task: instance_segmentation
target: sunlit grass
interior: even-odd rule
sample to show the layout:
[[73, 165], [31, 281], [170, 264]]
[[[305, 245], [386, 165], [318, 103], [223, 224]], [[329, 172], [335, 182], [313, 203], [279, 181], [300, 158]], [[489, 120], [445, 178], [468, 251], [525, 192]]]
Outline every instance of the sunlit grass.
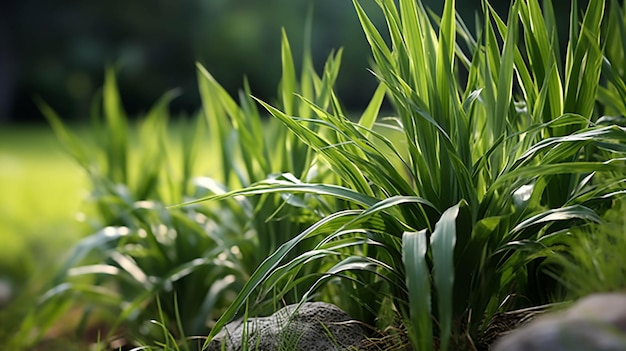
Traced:
[[75, 242], [80, 236], [81, 226], [76, 217], [87, 187], [85, 176], [78, 167], [61, 148], [50, 129], [42, 127], [3, 127], [0, 131], [0, 214], [0, 240], [3, 246], [3, 254], [0, 258], [0, 275], [12, 274], [13, 269], [24, 269], [24, 264], [33, 267], [45, 268], [69, 243]]
[[[306, 52], [298, 75], [286, 33], [281, 46], [282, 74], [277, 101], [264, 102], [254, 98], [246, 81], [238, 100], [230, 96], [204, 67], [197, 65], [202, 111], [181, 134], [169, 128], [168, 104], [175, 94], [165, 93], [133, 132], [122, 105], [113, 70], [107, 70], [101, 103], [94, 110], [93, 147], [86, 146], [67, 130], [51, 108], [41, 101], [40, 107], [74, 158], [90, 176], [96, 231], [77, 245], [20, 334], [50, 326], [79, 299], [110, 310], [114, 327], [118, 326], [139, 345], [144, 340], [168, 341], [154, 325], [147, 326], [157, 311], [164, 326], [176, 318], [180, 325], [173, 338], [210, 331], [209, 339], [245, 309], [253, 316], [298, 300], [325, 299], [346, 308], [354, 318], [382, 329], [404, 327], [413, 346], [422, 350], [463, 350], [479, 343], [489, 317], [500, 311], [544, 302], [554, 282], [544, 277], [541, 264], [570, 229], [598, 222], [613, 198], [624, 191], [626, 129], [603, 117], [596, 100], [602, 75], [616, 86], [610, 100], [626, 97], [626, 84], [611, 68], [611, 60], [602, 64], [604, 0], [592, 0], [581, 15], [573, 10], [566, 61], [562, 62], [556, 48], [556, 20], [548, 0], [542, 9], [537, 0], [514, 1], [504, 19], [484, 1], [484, 17], [477, 34], [469, 32], [455, 12], [455, 1], [447, 0], [441, 17], [431, 15], [418, 0], [377, 0], [388, 27], [376, 27], [358, 1], [353, 2], [375, 62], [372, 71], [381, 83], [358, 120], [349, 119], [333, 89], [340, 70], [342, 50], [330, 54], [321, 75], [313, 69], [310, 52]], [[384, 119], [379, 112], [386, 98], [394, 110]], [[391, 310], [401, 318], [402, 326], [390, 318], [377, 318]], [[467, 83], [457, 78], [458, 70], [467, 70]], [[262, 109], [273, 116], [265, 125]]]
[[[0, 257], [0, 278], [12, 274], [12, 270], [19, 269], [21, 273], [27, 273], [23, 269], [50, 269], [50, 262], [61, 263], [65, 251], [81, 237], [93, 230], [89, 223], [85, 223], [85, 212], [89, 211], [88, 193], [90, 188], [86, 174], [64, 149], [49, 126], [29, 125], [0, 126], [0, 240], [4, 252]], [[220, 169], [213, 167], [213, 162], [210, 157], [201, 157], [196, 164], [203, 174], [211, 176], [216, 175]], [[178, 155], [182, 138], [176, 139], [182, 122], [171, 124], [171, 155]], [[86, 138], [86, 129], [76, 128], [77, 135]], [[207, 139], [202, 148], [210, 149], [211, 143]], [[130, 145], [134, 150], [138, 149], [138, 145]]]
[[0, 258], [0, 282], [3, 286], [0, 304], [0, 345], [12, 330], [9, 321], [13, 321], [31, 307], [36, 295], [48, 281], [48, 277], [58, 268], [69, 248], [85, 233], [85, 225], [80, 223], [77, 218], [87, 186], [85, 176], [78, 167], [61, 148], [53, 133], [48, 127], [32, 126], [3, 126], [0, 130], [0, 240], [2, 251]]
[[[0, 335], [0, 345], [19, 325], [16, 321], [31, 310], [41, 291], [48, 287], [61, 265], [68, 257], [74, 245], [100, 225], [90, 193], [91, 189], [87, 175], [62, 146], [50, 127], [45, 125], [12, 125], [0, 127], [0, 240], [2, 251], [0, 258]], [[64, 323], [58, 323], [50, 333], [56, 335], [70, 334], [80, 321], [80, 313], [75, 311], [62, 318]], [[178, 137], [185, 121], [181, 120], [171, 124], [168, 140], [172, 157], [180, 154], [182, 138]], [[202, 174], [215, 175], [220, 169], [215, 167], [211, 157], [205, 157], [199, 159], [196, 165]], [[85, 127], [71, 127], [78, 137], [89, 145], [93, 143], [89, 138], [90, 134]], [[138, 156], [140, 145], [131, 142], [131, 160]], [[209, 139], [201, 142], [203, 148], [209, 149], [211, 144]], [[137, 135], [136, 127], [131, 124], [130, 135]]]
[[[595, 104], [601, 73], [622, 84], [609, 69], [602, 70], [602, 18], [605, 2], [592, 0], [580, 14], [574, 1], [566, 61], [562, 63], [557, 52], [555, 19], [549, 0], [542, 8], [537, 0], [512, 1], [507, 18], [501, 18], [485, 0], [482, 26], [475, 35], [468, 31], [455, 13], [455, 0], [446, 1], [441, 17], [431, 16], [420, 0], [377, 0], [388, 26], [377, 28], [356, 0], [354, 4], [376, 63], [373, 69], [396, 112], [394, 119], [377, 120], [377, 113], [365, 113], [357, 123], [348, 120], [333, 92], [329, 106], [303, 99], [315, 112], [317, 119], [300, 115], [288, 106], [261, 105], [315, 151], [317, 169], [327, 168], [336, 178], [322, 184], [300, 179], [277, 182], [273, 178], [229, 195], [254, 195], [275, 192], [329, 196], [349, 202], [284, 244], [258, 268], [231, 307], [218, 322], [209, 337], [234, 316], [254, 291], [283, 284], [285, 291], [296, 286], [292, 275], [307, 264], [309, 256], [315, 255], [315, 263], [325, 259], [327, 269], [314, 284], [306, 285], [303, 301], [337, 278], [345, 278], [344, 292], [354, 288], [351, 298], [376, 313], [382, 309], [378, 303], [391, 295], [394, 306], [402, 315], [414, 348], [422, 350], [468, 349], [480, 340], [485, 320], [502, 308], [510, 309], [544, 302], [551, 282], [543, 277], [540, 268], [541, 257], [551, 255], [551, 241], [563, 235], [563, 229], [600, 221], [601, 205], [623, 190], [625, 129], [599, 118]], [[373, 124], [392, 122], [401, 132], [406, 151], [372, 130]], [[324, 237], [314, 250], [290, 260], [286, 255], [306, 239]], [[458, 79], [456, 71], [468, 70], [467, 83]], [[218, 201], [226, 197], [219, 195], [197, 200]], [[505, 306], [509, 297], [523, 297]], [[381, 105], [375, 94], [371, 106]], [[378, 296], [363, 292], [372, 287]], [[384, 39], [388, 33], [392, 44]]]
[[626, 250], [626, 202], [623, 198], [605, 216], [607, 222], [582, 230], [574, 230], [564, 241], [563, 249], [559, 250], [561, 254], [550, 261], [555, 267], [553, 274], [565, 287], [572, 298], [577, 299], [594, 293], [611, 292], [624, 292], [626, 288], [626, 258], [624, 254]]
[[[26, 317], [11, 343], [23, 347], [42, 337], [67, 311], [84, 306], [94, 306], [94, 310], [105, 311], [111, 330], [120, 331], [135, 344], [142, 344], [142, 340], [163, 340], [159, 328], [149, 323], [158, 309], [164, 323], [179, 316], [186, 335], [202, 335], [221, 314], [260, 262], [279, 245], [311, 223], [314, 213], [287, 206], [281, 196], [265, 196], [255, 199], [236, 199], [219, 206], [197, 206], [180, 209], [166, 207], [189, 199], [222, 192], [265, 179], [270, 172], [291, 171], [300, 175], [306, 164], [308, 149], [286, 134], [286, 129], [266, 125], [262, 116], [256, 109], [247, 87], [238, 104], [206, 71], [199, 67], [199, 79], [204, 111], [190, 119], [171, 122], [167, 104], [177, 95], [169, 91], [143, 116], [134, 121], [125, 114], [116, 84], [114, 70], [107, 70], [101, 101], [97, 101], [91, 128], [80, 136], [71, 132], [43, 100], [37, 102], [68, 152], [90, 178], [90, 203], [94, 211], [88, 216], [94, 230], [74, 247], [31, 313]], [[161, 301], [176, 302], [180, 310], [174, 311], [168, 303], [161, 308], [154, 303], [157, 296]], [[83, 314], [85, 320], [93, 319], [88, 307]], [[270, 298], [259, 306], [276, 305]], [[324, 82], [335, 78], [324, 76]]]

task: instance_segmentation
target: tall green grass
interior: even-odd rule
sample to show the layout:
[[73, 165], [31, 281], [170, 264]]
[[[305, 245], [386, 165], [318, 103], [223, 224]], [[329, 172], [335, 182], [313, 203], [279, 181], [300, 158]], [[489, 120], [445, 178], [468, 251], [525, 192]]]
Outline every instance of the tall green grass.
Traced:
[[[563, 246], [559, 251], [559, 255], [551, 257], [552, 273], [563, 284], [569, 296], [577, 298], [593, 293], [612, 291], [623, 291], [626, 286], [624, 279], [626, 264], [620, 253], [624, 249], [626, 234], [624, 226], [624, 200], [620, 199], [604, 214], [605, 222], [586, 228], [573, 231], [563, 238]], [[624, 103], [626, 96], [624, 61], [625, 54], [626, 28], [624, 17], [626, 5], [621, 6], [615, 1], [611, 1], [607, 19], [604, 24], [606, 30], [603, 67], [606, 84], [599, 85], [598, 98], [602, 111], [606, 114], [600, 118], [600, 123], [614, 123], [622, 126], [626, 125]]]
[[[139, 125], [136, 138], [123, 111], [113, 71], [107, 71], [102, 100], [94, 105], [96, 149], [87, 148], [65, 128], [49, 106], [40, 105], [56, 132], [91, 179], [100, 231], [79, 243], [17, 338], [40, 326], [42, 332], [76, 301], [105, 309], [136, 343], [168, 342], [209, 331], [209, 340], [236, 315], [264, 314], [288, 303], [317, 298], [337, 303], [358, 319], [381, 330], [391, 327], [406, 328], [412, 347], [421, 350], [473, 349], [494, 313], [541, 303], [558, 293], [557, 282], [543, 269], [570, 230], [596, 223], [624, 190], [626, 130], [605, 114], [621, 114], [626, 93], [618, 40], [607, 32], [617, 25], [624, 39], [623, 21], [600, 0], [591, 0], [583, 10], [573, 1], [565, 60], [561, 59], [555, 15], [550, 1], [516, 0], [504, 19], [484, 0], [481, 22], [471, 32], [455, 11], [455, 0], [446, 1], [441, 16], [430, 13], [419, 0], [376, 0], [386, 20], [386, 28], [377, 28], [359, 2], [352, 1], [373, 55], [372, 73], [380, 83], [363, 112], [356, 117], [344, 110], [333, 89], [340, 70], [342, 50], [330, 54], [320, 75], [313, 68], [310, 52], [306, 51], [298, 73], [287, 36], [282, 34], [282, 75], [276, 101], [269, 103], [254, 98], [246, 81], [237, 101], [228, 94], [203, 66], [197, 68], [203, 111], [183, 130], [180, 147], [171, 141], [166, 108], [174, 93], [165, 94]], [[207, 178], [197, 164], [209, 156], [213, 175]], [[385, 99], [393, 106], [390, 114], [380, 113]], [[166, 325], [180, 325], [169, 333], [162, 332]], [[159, 314], [159, 325], [149, 323]]]
[[[107, 70], [101, 98], [94, 102], [91, 136], [95, 145], [85, 143], [68, 129], [49, 106], [39, 100], [41, 109], [65, 147], [89, 177], [92, 189], [90, 199], [96, 209], [90, 218], [97, 231], [75, 246], [35, 309], [22, 324], [21, 332], [13, 339], [15, 347], [24, 346], [39, 338], [66, 313], [76, 307], [85, 308], [77, 329], [79, 334], [95, 318], [103, 319], [111, 327], [111, 335], [104, 335], [105, 339], [116, 337], [120, 331], [136, 344], [151, 344], [151, 341], [176, 338], [182, 343], [185, 336], [205, 335], [260, 263], [281, 244], [316, 221], [333, 206], [316, 196], [290, 196], [275, 194], [247, 198], [236, 197], [218, 204], [201, 204], [180, 208], [167, 208], [173, 204], [210, 195], [217, 195], [267, 179], [296, 179], [282, 172], [313, 180], [329, 179], [325, 172], [315, 172], [308, 167], [313, 156], [309, 147], [294, 136], [279, 122], [266, 122], [256, 106], [246, 81], [238, 101], [232, 99], [204, 68], [198, 64], [198, 79], [203, 108], [199, 115], [173, 125], [169, 122], [168, 105], [177, 92], [167, 92], [136, 125], [131, 124], [123, 109], [113, 70]], [[308, 105], [294, 100], [295, 92], [321, 103], [329, 100], [328, 86], [333, 85], [338, 73], [340, 52], [331, 54], [322, 76], [317, 76], [308, 51], [302, 64], [302, 80], [298, 81], [287, 35], [283, 34], [283, 74], [279, 103], [307, 115]], [[281, 300], [259, 293], [255, 312], [274, 310], [286, 303], [299, 301], [300, 295], [294, 291], [281, 295]], [[318, 268], [314, 265], [300, 271], [297, 279], [305, 281]], [[162, 339], [162, 325], [176, 325], [181, 323]], [[158, 314], [161, 324], [150, 323]], [[305, 244], [294, 256], [310, 248]]]
[[[314, 117], [294, 115], [294, 111], [259, 102], [316, 153], [315, 167], [328, 169], [339, 179], [335, 184], [308, 182], [300, 179], [277, 181], [271, 179], [225, 195], [207, 197], [192, 203], [222, 199], [231, 196], [273, 193], [328, 195], [347, 203], [285, 243], [258, 268], [210, 334], [210, 338], [244, 305], [254, 291], [270, 287], [296, 288], [292, 276], [309, 262], [327, 261], [314, 284], [307, 285], [303, 300], [341, 278], [359, 307], [381, 315], [387, 296], [403, 319], [414, 347], [419, 350], [468, 348], [478, 342], [486, 320], [497, 311], [545, 302], [549, 282], [542, 270], [543, 258], [552, 255], [552, 244], [569, 228], [601, 221], [600, 214], [611, 202], [611, 198], [623, 190], [625, 129], [599, 117], [598, 98], [605, 79], [614, 91], [624, 80], [611, 69], [611, 60], [603, 54], [606, 34], [603, 30], [605, 2], [591, 0], [584, 12], [573, 2], [565, 63], [560, 60], [555, 16], [549, 0], [540, 5], [536, 0], [514, 1], [503, 20], [485, 1], [482, 22], [474, 36], [455, 13], [455, 1], [446, 1], [441, 17], [431, 16], [419, 0], [377, 1], [387, 22], [386, 35], [372, 23], [358, 1], [353, 2], [374, 57], [374, 73], [382, 84], [370, 108], [357, 122], [349, 119], [332, 93], [328, 107], [301, 97], [316, 112]], [[394, 115], [376, 122], [376, 114], [383, 91], [394, 106]], [[304, 241], [322, 237], [317, 247], [293, 259], [287, 256]], [[393, 130], [388, 134], [379, 133], [377, 127]]]
[[54, 273], [60, 266], [59, 252], [79, 240], [86, 227], [74, 219], [81, 203], [82, 191], [86, 181], [81, 171], [60, 148], [55, 137], [48, 129], [36, 126], [3, 125], [0, 129], [0, 225], [0, 240], [3, 252], [0, 262], [0, 284], [3, 290], [0, 302], [0, 344], [4, 345], [17, 329], [16, 321], [31, 308], [32, 303], [46, 283], [46, 277]]

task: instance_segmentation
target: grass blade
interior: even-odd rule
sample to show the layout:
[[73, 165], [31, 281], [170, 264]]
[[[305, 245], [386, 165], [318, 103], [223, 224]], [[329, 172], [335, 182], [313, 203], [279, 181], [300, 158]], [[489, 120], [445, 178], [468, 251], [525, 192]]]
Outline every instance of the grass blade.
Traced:
[[402, 255], [406, 273], [406, 283], [409, 295], [410, 320], [407, 324], [413, 345], [416, 349], [427, 351], [433, 350], [433, 338], [431, 308], [431, 298], [430, 273], [426, 261], [426, 255], [428, 248], [427, 230], [423, 230], [418, 232], [405, 232], [403, 235]]
[[440, 333], [441, 350], [446, 351], [448, 350], [452, 330], [453, 312], [453, 293], [455, 273], [454, 262], [454, 254], [457, 237], [456, 222], [461, 203], [446, 210], [437, 223], [431, 237], [431, 242], [433, 261], [433, 279], [437, 290]]

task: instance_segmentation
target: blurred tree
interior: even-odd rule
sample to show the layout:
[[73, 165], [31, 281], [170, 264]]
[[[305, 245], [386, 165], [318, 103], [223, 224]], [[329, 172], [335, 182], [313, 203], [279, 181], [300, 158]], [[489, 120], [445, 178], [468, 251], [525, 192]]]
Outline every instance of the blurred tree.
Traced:
[[[97, 0], [86, 2], [67, 0], [51, 0], [43, 2], [34, 0], [4, 0], [0, 6], [0, 117], [9, 115], [16, 121], [40, 121], [40, 114], [32, 102], [33, 94], [40, 95], [64, 116], [75, 119], [87, 117], [91, 99], [102, 82], [102, 74], [106, 65], [114, 65], [118, 70], [119, 82], [125, 104], [131, 114], [143, 111], [168, 89], [182, 88], [184, 94], [172, 104], [173, 111], [193, 113], [199, 106], [194, 61], [201, 61], [233, 95], [242, 84], [243, 75], [248, 75], [254, 95], [266, 100], [272, 100], [280, 69], [280, 28], [285, 27], [292, 42], [297, 60], [301, 51], [306, 18], [310, 7], [314, 7], [312, 48], [315, 62], [318, 68], [332, 49], [344, 47], [344, 62], [337, 86], [338, 92], [348, 109], [359, 109], [365, 104], [376, 83], [369, 73], [369, 49], [357, 20], [351, 1], [323, 0], [179, 0], [124, 1], [120, 0]], [[457, 8], [468, 21], [468, 25], [473, 26], [474, 12], [480, 9], [481, 0], [457, 1]], [[436, 12], [440, 11], [443, 1], [430, 0], [424, 2]], [[499, 11], [506, 11], [510, 1], [492, 1]], [[375, 10], [375, 0], [362, 0], [363, 7]], [[570, 6], [565, 2], [555, 2], [563, 6]]]
[[0, 123], [4, 120], [8, 119], [9, 112], [13, 98], [14, 82], [14, 62], [12, 45], [9, 31], [11, 24], [9, 14], [13, 12], [15, 1], [6, 1], [1, 3], [0, 4]]

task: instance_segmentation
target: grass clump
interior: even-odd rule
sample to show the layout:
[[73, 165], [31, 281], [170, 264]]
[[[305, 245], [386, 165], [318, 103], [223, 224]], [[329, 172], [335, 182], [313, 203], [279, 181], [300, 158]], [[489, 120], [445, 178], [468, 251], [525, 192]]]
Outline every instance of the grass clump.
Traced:
[[605, 222], [583, 229], [573, 231], [564, 241], [564, 245], [560, 255], [554, 258], [553, 265], [557, 279], [562, 282], [570, 298], [577, 299], [594, 293], [609, 292], [626, 292], [626, 261], [622, 254], [626, 248], [626, 225], [624, 218], [625, 205], [623, 200], [605, 214]]
[[[337, 303], [354, 317], [381, 330], [405, 330], [412, 347], [421, 350], [476, 350], [492, 316], [499, 312], [542, 304], [559, 293], [557, 282], [544, 269], [570, 230], [601, 222], [603, 213], [624, 190], [626, 130], [603, 113], [622, 113], [626, 91], [615, 40], [607, 35], [610, 25], [624, 21], [607, 13], [606, 1], [591, 0], [583, 10], [573, 1], [565, 60], [561, 60], [555, 14], [549, 1], [513, 0], [504, 19], [484, 0], [482, 21], [472, 33], [455, 12], [455, 0], [446, 1], [441, 16], [431, 14], [419, 0], [376, 0], [386, 20], [386, 28], [377, 28], [359, 2], [352, 1], [375, 60], [372, 71], [380, 83], [365, 111], [355, 119], [349, 118], [334, 90], [343, 51], [332, 52], [320, 76], [314, 71], [308, 51], [304, 53], [301, 73], [297, 75], [287, 35], [282, 34], [282, 76], [275, 104], [254, 99], [246, 83], [237, 103], [202, 66], [197, 66], [203, 110], [183, 142], [178, 166], [168, 158], [174, 147], [165, 143], [167, 94], [139, 127], [141, 152], [131, 153], [128, 129], [112, 72], [107, 73], [102, 102], [103, 118], [96, 118], [101, 164], [94, 167], [92, 155], [66, 131], [49, 107], [41, 105], [56, 131], [91, 178], [102, 224], [99, 232], [80, 243], [43, 300], [45, 321], [50, 321], [78, 295], [95, 304], [106, 304], [135, 339], [158, 338], [155, 330], [145, 327], [156, 307], [155, 298], [177, 301], [177, 310], [159, 307], [163, 323], [180, 319], [180, 335], [209, 330], [207, 343], [244, 308], [251, 315], [274, 310], [281, 305], [315, 298]], [[202, 139], [209, 134], [218, 176], [195, 178]], [[385, 118], [379, 110], [386, 99], [393, 109]], [[259, 105], [272, 116], [265, 125]]]
[[[311, 179], [322, 179], [324, 173], [314, 173], [305, 168], [311, 157], [308, 146], [287, 133], [287, 129], [275, 122], [266, 123], [257, 109], [246, 84], [239, 101], [234, 101], [203, 67], [198, 66], [198, 79], [204, 110], [197, 116], [170, 128], [168, 102], [176, 96], [175, 92], [166, 93], [136, 126], [131, 125], [125, 114], [116, 84], [114, 71], [108, 69], [101, 99], [95, 102], [92, 137], [95, 145], [85, 143], [64, 126], [51, 108], [41, 101], [40, 106], [63, 144], [89, 177], [92, 188], [90, 200], [95, 210], [89, 219], [97, 231], [76, 245], [33, 311], [22, 324], [20, 333], [13, 339], [15, 348], [23, 347], [43, 336], [64, 313], [80, 307], [84, 312], [77, 323], [80, 335], [94, 318], [104, 319], [109, 332], [104, 339], [117, 338], [120, 330], [125, 338], [135, 344], [148, 344], [147, 340], [181, 339], [185, 335], [205, 335], [261, 261], [294, 233], [303, 230], [320, 217], [321, 211], [308, 205], [320, 201], [315, 197], [286, 196], [269, 194], [252, 198], [232, 198], [219, 204], [205, 204], [176, 208], [167, 206], [205, 196], [225, 193], [231, 188], [243, 187], [267, 178], [283, 179], [282, 171]], [[300, 85], [295, 84], [294, 65], [285, 66], [286, 73], [280, 85], [294, 92], [282, 96], [285, 105], [304, 111], [304, 107], [290, 98], [296, 91], [314, 101], [323, 101], [328, 92], [321, 88], [334, 83], [339, 53], [331, 55], [324, 78], [315, 75], [309, 53], [303, 65], [308, 81]], [[298, 294], [282, 295], [282, 302], [270, 298], [258, 299], [256, 308], [268, 311], [280, 304], [299, 301]], [[162, 326], [181, 324], [163, 339]], [[286, 35], [283, 41], [284, 57], [292, 57]], [[151, 322], [157, 314], [161, 317], [158, 325]], [[158, 299], [176, 303], [158, 305]], [[315, 266], [302, 270], [303, 277]]]
[[[330, 170], [340, 182], [332, 185], [307, 182], [263, 182], [228, 195], [248, 195], [271, 192], [324, 195], [347, 201], [346, 205], [285, 243], [258, 268], [231, 307], [218, 322], [211, 337], [257, 289], [269, 286], [294, 287], [292, 275], [308, 262], [308, 254], [327, 262], [314, 284], [308, 285], [303, 300], [316, 293], [331, 300], [347, 300], [377, 317], [387, 301], [403, 318], [413, 347], [422, 350], [472, 349], [478, 341], [487, 321], [496, 311], [544, 303], [554, 283], [543, 273], [542, 261], [552, 254], [551, 246], [569, 228], [597, 221], [612, 197], [622, 190], [624, 128], [599, 119], [595, 105], [602, 74], [618, 82], [622, 79], [602, 69], [604, 1], [591, 1], [579, 20], [578, 6], [574, 2], [566, 60], [562, 64], [558, 51], [556, 21], [549, 1], [541, 8], [537, 1], [514, 1], [505, 20], [484, 1], [484, 18], [476, 36], [467, 30], [454, 11], [455, 1], [446, 1], [441, 17], [430, 16], [420, 1], [377, 1], [387, 20], [388, 43], [357, 1], [353, 1], [375, 60], [374, 72], [394, 108], [394, 116], [379, 121], [369, 114], [356, 121], [350, 120], [332, 95], [330, 107], [308, 102], [317, 114], [312, 118], [293, 116], [293, 112], [259, 102], [316, 152], [320, 162], [314, 166]], [[292, 260], [286, 256], [304, 240], [322, 237], [315, 249]], [[340, 284], [341, 296], [325, 295], [324, 287]], [[391, 137], [378, 132], [377, 128], [391, 129]], [[464, 69], [467, 73], [465, 83], [458, 77]], [[205, 201], [225, 198], [221, 196], [198, 200]]]

